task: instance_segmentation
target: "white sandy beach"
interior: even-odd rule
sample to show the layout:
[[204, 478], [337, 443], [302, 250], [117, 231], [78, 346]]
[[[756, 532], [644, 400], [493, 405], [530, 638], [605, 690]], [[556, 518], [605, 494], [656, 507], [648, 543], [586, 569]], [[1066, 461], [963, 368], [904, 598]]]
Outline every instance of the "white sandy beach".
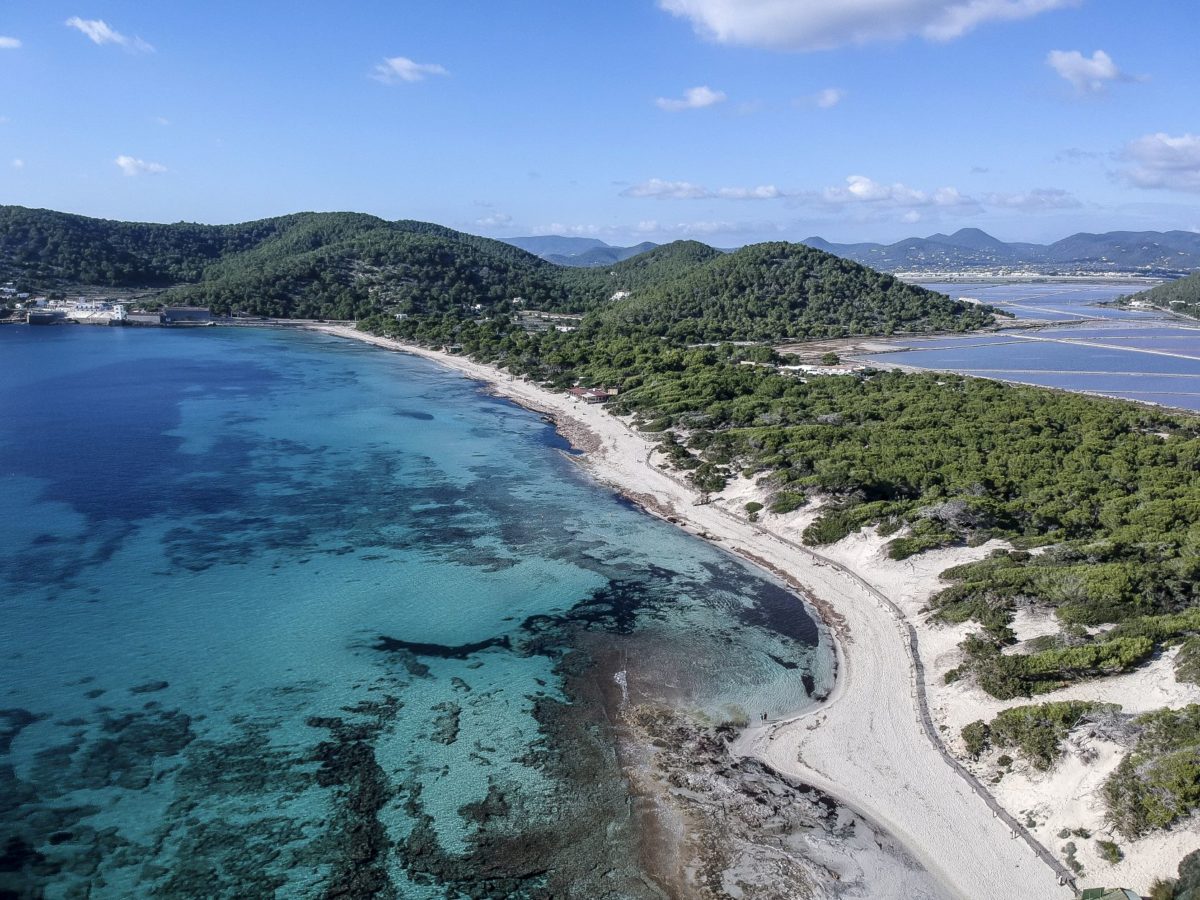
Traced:
[[[734, 750], [760, 758], [779, 771], [809, 783], [889, 830], [954, 896], [976, 900], [1017, 895], [1048, 900], [1073, 897], [1057, 870], [998, 815], [943, 755], [943, 746], [923, 725], [909, 627], [916, 627], [934, 727], [941, 728], [952, 746], [962, 722], [994, 714], [995, 701], [974, 705], [982, 696], [957, 696], [939, 686], [941, 672], [950, 667], [960, 634], [921, 622], [920, 608], [938, 585], [938, 574], [950, 565], [986, 555], [992, 547], [930, 553], [909, 562], [895, 563], [882, 556], [882, 539], [859, 534], [817, 554], [801, 546], [798, 537], [811, 511], [751, 524], [739, 513], [750, 486], [738, 482], [715, 502], [696, 506], [697, 492], [651, 464], [654, 444], [602, 409], [543, 389], [467, 359], [407, 345], [340, 326], [313, 326], [315, 330], [425, 357], [490, 384], [497, 393], [552, 416], [566, 435], [588, 452], [583, 463], [592, 475], [660, 515], [674, 517], [679, 524], [776, 573], [804, 592], [836, 634], [838, 674], [833, 695], [818, 708], [794, 720], [746, 730]], [[1160, 847], [1138, 848], [1139, 866], [1120, 866], [1115, 873], [1139, 880], [1131, 887], [1149, 889], [1142, 879], [1171, 874], [1182, 853], [1174, 835]], [[1014, 779], [997, 793], [1006, 808], [1019, 813], [1028, 799]], [[1058, 819], [1034, 830], [1045, 844]]]

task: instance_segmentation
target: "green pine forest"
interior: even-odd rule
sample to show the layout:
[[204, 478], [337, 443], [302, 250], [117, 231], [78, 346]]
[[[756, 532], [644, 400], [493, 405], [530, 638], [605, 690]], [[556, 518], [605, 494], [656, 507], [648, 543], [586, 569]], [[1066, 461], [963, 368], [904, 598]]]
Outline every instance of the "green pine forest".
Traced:
[[[131, 225], [8, 206], [0, 209], [0, 272], [28, 287], [53, 291], [76, 283], [154, 289], [156, 303], [207, 305], [217, 311], [292, 317], [357, 318], [361, 329], [469, 355], [560, 390], [577, 384], [620, 389], [610, 408], [658, 440], [669, 461], [703, 493], [717, 493], [738, 476], [760, 480], [772, 498], [765, 508], [746, 511], [757, 519], [819, 503], [820, 512], [803, 536], [811, 546], [831, 544], [863, 527], [879, 529], [896, 560], [936, 548], [1005, 539], [1011, 548], [946, 573], [949, 586], [932, 600], [929, 613], [947, 622], [973, 622], [963, 664], [946, 677], [971, 679], [998, 699], [1034, 698], [1083, 679], [1132, 670], [1177, 645], [1180, 679], [1197, 680], [1200, 649], [1200, 419], [1134, 404], [950, 375], [870, 371], [854, 377], [797, 378], [776, 369], [781, 342], [852, 335], [966, 331], [995, 325], [994, 310], [958, 302], [806, 246], [769, 242], [725, 254], [694, 242], [677, 242], [601, 269], [564, 269], [501, 243], [418, 222], [391, 222], [355, 214], [302, 214], [231, 226]], [[1165, 806], [1183, 816], [1200, 805], [1200, 753], [1158, 741], [1138, 744], [1109, 805], [1130, 835], [1175, 821], [1160, 810], [1130, 810], [1143, 798], [1173, 791]], [[1029, 756], [1049, 766], [1064, 733], [1093, 710], [1068, 709], [994, 724], [987, 740], [1028, 747], [1030, 725], [1045, 721]], [[1011, 626], [1015, 610], [1032, 605], [1056, 611], [1059, 634], [1018, 647]], [[527, 331], [514, 314], [531, 310], [576, 314], [576, 331]], [[1159, 778], [1153, 760], [1169, 755], [1171, 776]]]
[[1200, 318], [1200, 272], [1175, 281], [1170, 281], [1134, 295], [1130, 299], [1140, 300], [1170, 312], [1193, 318]]

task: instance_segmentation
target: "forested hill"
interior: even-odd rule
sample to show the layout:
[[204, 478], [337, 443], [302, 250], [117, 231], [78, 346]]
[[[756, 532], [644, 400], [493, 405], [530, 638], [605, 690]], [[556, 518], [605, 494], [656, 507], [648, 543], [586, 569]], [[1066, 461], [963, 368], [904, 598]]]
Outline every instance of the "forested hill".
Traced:
[[1134, 298], [1171, 312], [1175, 312], [1195, 318], [1200, 318], [1200, 272], [1176, 281], [1167, 282], [1144, 292], [1137, 294]]
[[966, 330], [987, 325], [993, 320], [990, 309], [956, 301], [867, 268], [859, 264], [799, 244], [767, 243], [749, 246], [731, 254], [716, 255], [677, 278], [650, 287], [616, 303], [599, 314], [604, 320], [622, 327], [688, 341], [753, 340], [831, 337], [847, 334], [887, 334], [900, 331]]
[[698, 242], [680, 240], [609, 266], [586, 269], [557, 266], [508, 244], [417, 221], [390, 221], [355, 213], [303, 213], [233, 225], [127, 223], [17, 207], [0, 207], [0, 275], [40, 292], [83, 285], [154, 289], [159, 303], [207, 305], [217, 311], [292, 317], [360, 318], [378, 314], [469, 316], [505, 315], [518, 307], [594, 314], [601, 323], [687, 340], [736, 339], [753, 340], [899, 331], [962, 330], [989, 323], [991, 313], [903, 283], [862, 266], [801, 245], [764, 243], [726, 254]]
[[157, 224], [127, 223], [17, 207], [0, 209], [0, 263], [9, 279], [14, 277], [36, 289], [78, 284], [118, 287], [171, 287], [160, 298], [167, 303], [197, 303], [225, 312], [240, 310], [264, 315], [354, 317], [386, 309], [405, 312], [447, 312], [478, 303], [491, 305], [522, 295], [535, 305], [558, 309], [569, 301], [557, 268], [515, 247], [430, 224], [410, 221], [389, 222], [369, 215], [346, 213], [303, 213], [235, 225]]

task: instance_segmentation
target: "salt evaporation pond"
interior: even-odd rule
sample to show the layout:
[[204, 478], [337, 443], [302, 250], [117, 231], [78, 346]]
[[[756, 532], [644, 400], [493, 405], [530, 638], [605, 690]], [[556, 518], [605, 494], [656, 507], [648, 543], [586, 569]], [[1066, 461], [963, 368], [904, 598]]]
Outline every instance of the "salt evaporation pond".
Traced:
[[896, 351], [861, 357], [864, 361], [880, 367], [900, 366], [945, 371], [1165, 405], [1200, 412], [1200, 325], [1153, 310], [1122, 309], [1100, 305], [1142, 289], [1144, 285], [1128, 283], [954, 283], [925, 283], [923, 286], [957, 297], [971, 297], [1013, 314], [1017, 323], [1045, 323], [1045, 327], [1004, 331], [996, 334], [938, 338], [891, 339]]

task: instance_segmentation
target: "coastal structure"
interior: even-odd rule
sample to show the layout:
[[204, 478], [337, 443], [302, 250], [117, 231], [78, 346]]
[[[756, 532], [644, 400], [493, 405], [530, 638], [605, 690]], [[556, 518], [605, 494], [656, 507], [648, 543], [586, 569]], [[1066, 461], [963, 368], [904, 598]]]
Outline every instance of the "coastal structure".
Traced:
[[26, 321], [30, 325], [42, 326], [59, 324], [66, 321], [65, 316], [61, 311], [55, 310], [33, 309], [28, 312]]
[[127, 318], [127, 311], [124, 304], [111, 302], [106, 300], [92, 300], [80, 299], [66, 307], [63, 315], [65, 319], [80, 324], [115, 325], [124, 325]]
[[162, 311], [161, 320], [162, 324], [170, 326], [185, 325], [208, 325], [213, 324], [213, 317], [210, 309], [202, 307], [185, 306], [181, 307], [167, 307]]
[[567, 392], [573, 397], [589, 404], [605, 404], [619, 393], [616, 389], [604, 388], [586, 388], [577, 386]]

